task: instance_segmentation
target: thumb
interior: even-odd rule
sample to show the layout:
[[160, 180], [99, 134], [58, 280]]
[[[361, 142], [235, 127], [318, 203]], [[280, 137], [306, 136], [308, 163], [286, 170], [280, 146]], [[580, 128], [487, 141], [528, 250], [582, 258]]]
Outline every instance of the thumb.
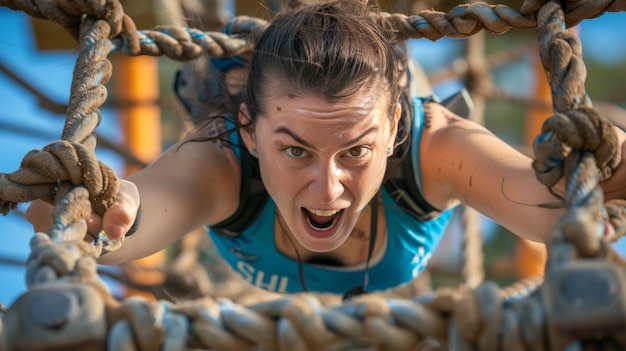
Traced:
[[[130, 234], [129, 231], [138, 221], [140, 202], [139, 192], [135, 184], [126, 180], [120, 180], [120, 189], [113, 204], [108, 209], [104, 214], [102, 218], [102, 227], [107, 237], [111, 239], [117, 239]], [[136, 231], [137, 228], [132, 228]]]

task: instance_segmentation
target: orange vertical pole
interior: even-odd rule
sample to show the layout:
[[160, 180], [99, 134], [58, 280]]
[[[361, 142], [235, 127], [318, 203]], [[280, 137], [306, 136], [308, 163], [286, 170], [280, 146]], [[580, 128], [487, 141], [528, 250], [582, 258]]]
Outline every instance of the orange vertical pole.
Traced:
[[[526, 120], [524, 140], [525, 145], [531, 147], [535, 137], [539, 135], [544, 121], [552, 115], [550, 87], [538, 54], [533, 61], [535, 83], [533, 93], [533, 99], [538, 103], [529, 107]], [[515, 256], [515, 266], [517, 274], [521, 279], [543, 274], [547, 255], [546, 249], [544, 244], [539, 243], [519, 238]]]
[[534, 65], [534, 75], [535, 81], [533, 99], [537, 104], [529, 107], [526, 120], [524, 142], [526, 146], [532, 146], [535, 138], [540, 134], [542, 125], [547, 118], [551, 116], [553, 112], [551, 108], [552, 104], [550, 87], [538, 55], [536, 55], [533, 63]]
[[[116, 100], [120, 102], [119, 116], [122, 129], [124, 134], [126, 147], [138, 158], [147, 163], [152, 161], [160, 154], [162, 146], [161, 135], [161, 116], [159, 107], [157, 103], [159, 96], [159, 85], [158, 58], [147, 56], [130, 57], [122, 55], [116, 62], [115, 68], [116, 76], [115, 83]], [[134, 261], [127, 264], [141, 269], [154, 271], [137, 273], [132, 270], [126, 273], [134, 280], [143, 284], [159, 284], [165, 279], [156, 269], [161, 268], [165, 263], [165, 253], [162, 251], [145, 258]], [[150, 299], [153, 295], [130, 289], [128, 295], [140, 295]], [[137, 166], [127, 165], [125, 170], [126, 176], [138, 170]]]

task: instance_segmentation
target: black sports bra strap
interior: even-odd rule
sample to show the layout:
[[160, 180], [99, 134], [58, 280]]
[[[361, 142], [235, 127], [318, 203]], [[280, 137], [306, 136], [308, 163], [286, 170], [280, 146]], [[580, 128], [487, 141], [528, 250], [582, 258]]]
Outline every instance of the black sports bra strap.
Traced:
[[380, 193], [376, 193], [378, 194], [371, 200], [371, 204], [370, 237], [368, 247], [368, 251], [367, 258], [365, 266], [364, 277], [363, 285], [349, 290], [343, 295], [343, 300], [349, 299], [355, 296], [368, 293], [367, 290], [367, 286], [369, 282], [369, 266], [374, 249], [376, 241], [377, 236], [378, 220], [378, 211], [379, 205]]
[[241, 182], [239, 198], [239, 205], [234, 214], [225, 220], [215, 225], [211, 226], [212, 230], [222, 235], [236, 237], [256, 220], [264, 208], [269, 196], [265, 188], [261, 178], [257, 159], [252, 156], [245, 149], [241, 149]]

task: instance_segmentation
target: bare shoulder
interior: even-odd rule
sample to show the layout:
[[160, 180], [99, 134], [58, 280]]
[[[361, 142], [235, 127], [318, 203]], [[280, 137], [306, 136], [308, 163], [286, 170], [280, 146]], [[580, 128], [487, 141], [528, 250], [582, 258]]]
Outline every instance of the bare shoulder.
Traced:
[[510, 157], [514, 151], [484, 127], [474, 122], [456, 115], [439, 104], [435, 103], [429, 103], [424, 107], [425, 118], [420, 150], [421, 164], [425, 193], [425, 197], [435, 206], [441, 209], [449, 208], [467, 200], [460, 196], [460, 190], [475, 185], [475, 180], [470, 178], [477, 168], [484, 169], [491, 162], [495, 162], [493, 151], [497, 149], [503, 152], [503, 157]]
[[440, 136], [453, 129], [461, 128], [466, 129], [473, 129], [475, 128], [484, 130], [484, 128], [477, 124], [455, 114], [440, 104], [432, 102], [424, 105], [424, 125], [422, 138], [428, 139]]
[[481, 125], [454, 115], [443, 107], [430, 103], [425, 110], [428, 122], [424, 129], [420, 150], [424, 195], [429, 202], [440, 209], [446, 209], [461, 203], [469, 206], [521, 236], [539, 241], [545, 240], [558, 216], [558, 210], [547, 210], [538, 205], [552, 202], [556, 200], [544, 185], [536, 180], [531, 159]]

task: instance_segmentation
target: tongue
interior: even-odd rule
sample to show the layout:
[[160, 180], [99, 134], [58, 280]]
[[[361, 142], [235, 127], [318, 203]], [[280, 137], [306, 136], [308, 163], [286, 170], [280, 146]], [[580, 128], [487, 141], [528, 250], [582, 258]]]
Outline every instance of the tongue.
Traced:
[[314, 214], [310, 212], [308, 212], [308, 216], [311, 224], [315, 227], [319, 229], [323, 229], [327, 228], [331, 226], [333, 222], [334, 216], [319, 216]]

